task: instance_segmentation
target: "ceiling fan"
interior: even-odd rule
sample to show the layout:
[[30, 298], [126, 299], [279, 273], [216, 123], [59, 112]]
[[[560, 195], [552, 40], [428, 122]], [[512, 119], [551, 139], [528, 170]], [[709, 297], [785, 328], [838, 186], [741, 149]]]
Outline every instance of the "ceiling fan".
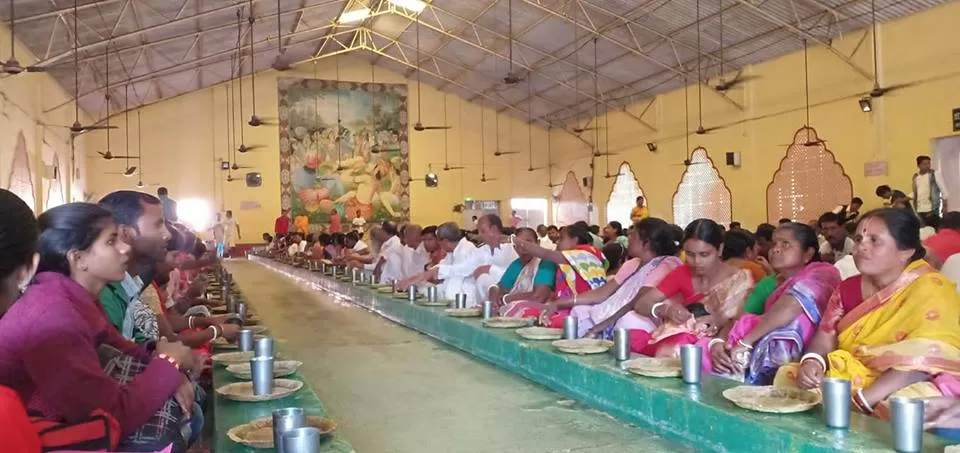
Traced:
[[283, 33], [281, 23], [281, 0], [277, 0], [277, 35], [278, 53], [271, 65], [272, 68], [278, 71], [286, 71], [292, 69], [294, 63], [291, 57], [286, 53], [286, 49], [283, 48]]
[[[237, 61], [237, 68], [239, 91], [239, 115], [241, 119], [241, 124], [239, 125], [240, 141], [240, 145], [237, 150], [242, 153], [266, 147], [263, 145], [245, 145], [244, 128], [242, 123], [243, 113], [243, 85], [242, 81], [243, 75], [243, 65], [241, 55], [241, 46], [242, 8], [237, 10], [237, 49], [236, 53]], [[251, 11], [251, 27], [253, 20]], [[231, 76], [231, 85], [233, 85], [233, 80]], [[253, 69], [250, 74], [253, 78]], [[251, 52], [251, 62], [253, 57]]]
[[685, 125], [684, 131], [685, 149], [685, 157], [681, 164], [670, 164], [674, 166], [682, 165], [685, 167], [689, 167], [693, 165], [699, 164], [699, 162], [696, 163], [691, 161], [692, 155], [690, 146], [689, 109], [689, 100], [688, 85], [686, 77], [683, 78], [684, 92], [684, 109], [685, 117], [684, 121]]
[[878, 46], [877, 39], [877, 26], [875, 0], [871, 0], [872, 43], [874, 72], [874, 85], [870, 92], [865, 93], [874, 98], [881, 97], [885, 94], [894, 91], [911, 86], [913, 83], [898, 84], [885, 87], [881, 86], [879, 79]]
[[504, 84], [509, 85], [516, 85], [524, 80], [524, 75], [515, 71], [514, 68], [513, 49], [514, 45], [513, 29], [512, 25], [513, 23], [512, 0], [508, 0], [508, 49], [509, 69], [503, 80]]
[[532, 147], [533, 134], [532, 123], [533, 125], [532, 102], [532, 74], [527, 79], [528, 97], [527, 95], [528, 103], [527, 109], [528, 111], [528, 167], [527, 171], [531, 172], [542, 169], [542, 167], [534, 167], [533, 162], [533, 145]]
[[[130, 135], [129, 106], [128, 100], [129, 98], [129, 84], [125, 86], [124, 94], [125, 106], [124, 116], [125, 120], [125, 141], [126, 145], [125, 147], [128, 153], [131, 150], [129, 141]], [[121, 158], [128, 159], [139, 159], [139, 157], [127, 155], [115, 155], [111, 153], [109, 142], [109, 129], [107, 132], [107, 150], [104, 152], [97, 152], [105, 160], [109, 160]], [[109, 108], [109, 100], [108, 102], [108, 110]]]
[[[251, 127], [258, 127], [264, 125], [276, 125], [277, 123], [272, 120], [266, 120], [259, 117], [256, 113], [256, 85], [255, 74], [256, 72], [254, 46], [254, 34], [253, 32], [255, 21], [253, 13], [253, 0], [249, 0], [249, 15], [248, 19], [249, 25], [249, 46], [251, 70], [250, 69], [251, 81], [251, 91], [252, 113], [251, 117], [248, 123]], [[279, 17], [279, 7], [278, 9], [278, 19]], [[241, 81], [242, 84], [242, 76]]]
[[552, 183], [552, 149], [550, 137], [550, 131], [552, 128], [552, 126], [548, 126], [547, 135], [547, 163], [548, 183], [545, 187], [552, 188], [562, 186], [562, 183]]
[[[808, 50], [808, 44], [805, 38], [803, 41], [804, 69], [804, 82], [805, 104], [805, 117], [806, 119], [804, 127], [810, 129], [810, 110], [809, 87], [809, 73]], [[808, 140], [802, 146], [820, 146], [825, 144], [825, 140], [818, 138], [814, 140], [809, 140], [809, 131], [808, 134]]]
[[[450, 166], [449, 163], [448, 134], [446, 130], [444, 130], [444, 166], [442, 169], [443, 171], [460, 170], [464, 169], [464, 166]], [[443, 96], [443, 113], [444, 121], [446, 124], [447, 117], [446, 98], [447, 100], [446, 93]]]
[[[2, 68], [3, 72], [9, 75], [17, 75], [26, 72], [43, 72], [47, 71], [47, 67], [31, 66], [24, 67], [17, 59], [15, 53], [15, 39], [11, 39], [10, 45], [11, 47], [10, 57], [3, 63]], [[10, 9], [9, 20], [10, 35], [11, 37], [15, 36], [15, 8], [14, 6], [15, 0], [10, 0], [9, 9]]]
[[704, 135], [710, 132], [720, 129], [719, 127], [705, 128], [703, 124], [702, 111], [702, 89], [703, 85], [702, 72], [701, 34], [701, 29], [700, 4], [700, 0], [696, 0], [696, 27], [697, 31], [696, 35], [697, 43], [697, 85], [698, 107], [698, 126], [695, 132], [698, 135]]
[[[496, 118], [495, 131], [497, 138], [497, 145], [498, 145], [493, 154], [494, 156], [499, 157], [505, 155], [519, 154], [521, 151], [511, 150], [504, 150], [499, 147], [500, 141], [500, 116], [497, 112]], [[512, 123], [510, 123], [508, 137], [512, 138]]]
[[732, 79], [728, 80], [724, 79], [724, 72], [723, 67], [724, 63], [723, 26], [723, 0], [719, 0], [719, 61], [719, 77], [717, 83], [713, 88], [720, 93], [725, 92], [747, 81], [759, 78], [755, 76], [744, 75], [741, 68]]
[[[445, 130], [453, 128], [447, 125], [441, 126], [426, 126], [421, 122], [422, 104], [422, 97], [421, 70], [418, 65], [417, 69], [417, 120], [413, 127], [415, 131], [436, 130]], [[420, 58], [420, 24], [419, 17], [415, 18], [416, 24], [416, 57], [419, 66]]]
[[[141, 188], [145, 187], [142, 179], [144, 164], [144, 160], [142, 157], [142, 139], [141, 116], [141, 110], [138, 110], [137, 115], [138, 146], [138, 151], [137, 158], [139, 161], [141, 166], [141, 170], [138, 176], [138, 181], [136, 185], [137, 188]], [[128, 172], [132, 170], [136, 172], [136, 167], [129, 167]]]
[[[598, 102], [594, 107], [594, 115], [592, 120], [584, 124], [584, 126], [575, 126], [572, 130], [573, 133], [579, 135], [587, 131], [595, 131], [595, 138], [597, 138], [597, 133], [602, 127], [596, 123], [599, 117]], [[600, 99], [598, 73], [598, 56], [597, 39], [593, 38], [593, 55], [594, 89], [596, 99]], [[590, 125], [592, 121], [594, 125]]]
[[73, 12], [74, 18], [74, 32], [73, 36], [74, 44], [74, 70], [75, 108], [75, 121], [69, 128], [74, 135], [78, 135], [90, 131], [95, 130], [116, 129], [116, 126], [103, 125], [83, 125], [79, 120], [79, 64], [78, 57], [79, 53], [78, 22], [78, 0], [74, 0]]

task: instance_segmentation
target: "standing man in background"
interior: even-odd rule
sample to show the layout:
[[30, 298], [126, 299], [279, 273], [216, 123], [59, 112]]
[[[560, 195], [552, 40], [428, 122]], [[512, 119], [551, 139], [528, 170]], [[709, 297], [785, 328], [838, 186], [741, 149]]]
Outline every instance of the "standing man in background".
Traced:
[[309, 226], [309, 219], [306, 215], [302, 214], [294, 217], [294, 228], [295, 232], [300, 233], [302, 237], [307, 234]]
[[161, 201], [164, 218], [169, 221], [174, 222], [178, 222], [177, 209], [177, 202], [168, 197], [168, 189], [165, 187], [159, 187], [157, 191], [158, 197]]
[[[233, 218], [233, 214], [231, 210], [226, 210], [226, 217], [223, 222], [224, 234], [225, 254], [228, 258], [230, 250], [235, 244], [235, 240], [240, 240], [241, 238], [240, 228], [238, 222]], [[234, 237], [234, 230], [236, 234]]]
[[289, 232], [290, 226], [289, 209], [282, 209], [281, 214], [275, 221], [275, 226], [274, 231], [277, 237], [286, 236]]
[[936, 224], [935, 218], [940, 218], [941, 206], [944, 212], [948, 212], [947, 201], [947, 193], [944, 187], [938, 183], [935, 172], [931, 167], [931, 157], [924, 155], [916, 157], [918, 172], [913, 175], [912, 182], [913, 196], [915, 211], [922, 221], [927, 225]]
[[364, 232], [364, 228], [367, 222], [362, 216], [361, 211], [357, 210], [355, 216], [355, 217], [352, 221], [353, 228], [358, 234], [362, 236]]
[[217, 258], [223, 258], [225, 250], [224, 233], [224, 225], [221, 213], [216, 213], [215, 222], [211, 229], [214, 239], [216, 250], [216, 254]]

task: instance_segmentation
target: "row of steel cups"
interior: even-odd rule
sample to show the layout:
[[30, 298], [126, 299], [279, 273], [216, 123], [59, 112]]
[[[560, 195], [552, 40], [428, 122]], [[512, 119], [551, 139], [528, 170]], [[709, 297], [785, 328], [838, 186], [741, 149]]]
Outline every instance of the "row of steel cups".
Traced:
[[272, 413], [273, 429], [273, 436], [275, 451], [279, 453], [318, 453], [321, 434], [319, 429], [307, 425], [307, 418], [304, 409], [291, 407], [276, 410]]
[[[892, 397], [889, 402], [895, 451], [903, 453], [913, 453], [922, 451], [924, 409], [923, 400], [900, 397]], [[852, 389], [851, 382], [845, 379], [824, 377], [821, 382], [822, 410], [827, 428], [847, 430], [850, 426], [852, 399]], [[701, 380], [702, 360], [702, 347], [695, 345], [685, 345], [680, 348], [681, 364], [681, 376], [684, 383], [691, 385], [699, 385]]]
[[274, 342], [272, 337], [263, 336], [256, 339], [252, 330], [246, 329], [241, 329], [238, 335], [238, 347], [241, 352], [245, 352], [254, 351], [254, 357], [250, 359], [250, 364], [254, 394], [258, 396], [271, 394], [273, 390], [274, 376]]

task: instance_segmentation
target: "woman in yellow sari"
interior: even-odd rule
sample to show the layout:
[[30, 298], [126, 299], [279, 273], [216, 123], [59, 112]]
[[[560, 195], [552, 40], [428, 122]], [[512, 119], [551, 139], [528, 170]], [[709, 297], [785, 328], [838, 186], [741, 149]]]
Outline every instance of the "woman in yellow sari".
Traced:
[[861, 274], [844, 281], [830, 299], [819, 328], [800, 363], [781, 367], [774, 385], [794, 385], [806, 389], [819, 388], [823, 376], [850, 379], [854, 391], [853, 404], [861, 411], [882, 418], [889, 418], [887, 400], [892, 396], [923, 398], [939, 396], [958, 396], [960, 390], [960, 301], [953, 283], [922, 260], [924, 249], [919, 238], [920, 221], [908, 211], [895, 209], [881, 209], [865, 214], [857, 226], [854, 259]]

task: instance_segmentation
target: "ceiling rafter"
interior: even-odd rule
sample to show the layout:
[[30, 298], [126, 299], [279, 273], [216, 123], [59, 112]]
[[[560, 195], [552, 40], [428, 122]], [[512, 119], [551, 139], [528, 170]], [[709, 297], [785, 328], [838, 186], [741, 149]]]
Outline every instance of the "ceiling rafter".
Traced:
[[[454, 31], [450, 34], [445, 34], [434, 50], [427, 54], [432, 55], [437, 54], [445, 48], [453, 39], [451, 34], [459, 36], [468, 30], [471, 24], [473, 24], [493, 8], [499, 4], [500, 0], [493, 0], [488, 3], [465, 25]], [[396, 39], [403, 35], [409, 28], [415, 25], [416, 21], [410, 21]], [[417, 71], [414, 69], [410, 69], [405, 72], [405, 76], [409, 77]], [[380, 57], [379, 54], [373, 62], [375, 65]], [[415, 63], [419, 66], [420, 60]], [[442, 89], [446, 82], [439, 88]]]
[[[387, 53], [376, 46], [372, 38], [364, 49], [371, 52], [381, 57], [385, 58], [413, 69], [420, 70], [432, 77], [442, 80], [494, 103], [515, 112], [519, 115], [525, 115], [526, 112], [508, 101], [497, 97], [492, 96], [488, 93], [466, 85], [461, 82], [455, 80], [449, 79], [444, 75], [434, 72], [427, 68], [417, 67], [413, 61], [401, 52], [401, 57], [396, 57]], [[575, 138], [592, 148], [595, 145], [575, 134], [567, 132]], [[542, 122], [545, 128], [549, 129], [553, 126], [550, 122]], [[389, 40], [392, 38], [383, 36], [384, 39]], [[366, 33], [377, 33], [366, 30], [365, 30]]]
[[[160, 68], [152, 73], [134, 77], [129, 77], [121, 83], [139, 83], [157, 77], [180, 73], [195, 69], [195, 65], [207, 66], [229, 60], [230, 56], [236, 53], [236, 47], [231, 48], [190, 61], [186, 65], [174, 64]], [[268, 37], [255, 43], [255, 51], [259, 53], [265, 52], [273, 50], [273, 48], [265, 49], [257, 49], [257, 47], [267, 47], [272, 42]], [[45, 110], [44, 114], [67, 105], [72, 104], [73, 100], [69, 100]], [[95, 93], [104, 87], [98, 86], [93, 89], [84, 92], [79, 95], [81, 99]], [[311, 29], [297, 32], [299, 34], [305, 34], [314, 33], [319, 29]], [[332, 25], [327, 25], [318, 30], [323, 30]], [[350, 30], [341, 33], [351, 33], [354, 31]], [[146, 46], [139, 51], [143, 52]], [[233, 28], [237, 27], [234, 23]]]
[[[523, 37], [535, 28], [550, 18], [545, 15], [537, 19], [518, 33], [513, 36], [513, 41], [516, 41]], [[473, 70], [485, 60], [483, 58], [475, 64], [465, 67], [465, 70], [453, 76], [454, 80]], [[494, 50], [499, 52], [503, 50], [503, 46], [499, 46]], [[446, 85], [446, 83], [439, 85], [438, 89], [443, 89]], [[439, 53], [440, 49], [430, 53], [432, 54], [430, 55]], [[538, 62], [542, 62], [545, 58], [539, 58]], [[535, 63], [530, 67], [538, 67], [537, 63]], [[509, 45], [510, 41], [506, 43]]]

